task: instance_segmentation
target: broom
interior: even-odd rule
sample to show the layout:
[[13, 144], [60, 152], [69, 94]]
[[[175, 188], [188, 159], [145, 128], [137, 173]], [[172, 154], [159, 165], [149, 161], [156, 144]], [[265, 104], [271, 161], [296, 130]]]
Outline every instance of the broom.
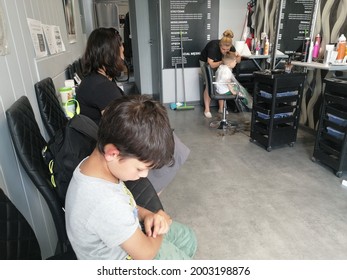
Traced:
[[172, 103], [170, 106], [171, 109], [176, 110], [190, 110], [194, 109], [194, 106], [190, 105], [187, 105], [186, 100], [185, 80], [184, 67], [184, 63], [183, 44], [182, 33], [180, 30], [180, 38], [181, 48], [180, 46], [181, 52], [181, 59], [182, 71], [183, 91], [184, 99], [183, 103], [177, 102], [177, 63], [175, 63], [175, 103]]

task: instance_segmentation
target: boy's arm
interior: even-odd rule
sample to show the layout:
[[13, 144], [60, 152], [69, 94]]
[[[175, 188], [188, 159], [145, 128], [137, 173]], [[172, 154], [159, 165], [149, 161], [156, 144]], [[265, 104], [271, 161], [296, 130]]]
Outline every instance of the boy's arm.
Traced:
[[121, 244], [121, 247], [135, 260], [150, 260], [154, 258], [157, 254], [160, 248], [163, 239], [163, 235], [157, 236], [156, 238], [147, 236], [138, 228], [135, 232], [131, 237]]
[[144, 222], [146, 234], [143, 233], [142, 230], [138, 229], [135, 232], [129, 239], [124, 242], [121, 246], [133, 259], [152, 259], [155, 257], [159, 250], [162, 242], [163, 236], [169, 229], [169, 225], [170, 225], [172, 221], [169, 215], [167, 215], [163, 210], [159, 210], [156, 214], [142, 207], [138, 207], [138, 211], [139, 219]]
[[171, 217], [165, 212], [163, 210], [159, 210], [156, 214], [142, 207], [138, 207], [138, 211], [139, 221], [143, 221], [145, 229], [144, 229], [147, 236], [150, 236], [155, 238], [159, 235], [160, 235], [164, 234], [168, 232], [172, 221]]

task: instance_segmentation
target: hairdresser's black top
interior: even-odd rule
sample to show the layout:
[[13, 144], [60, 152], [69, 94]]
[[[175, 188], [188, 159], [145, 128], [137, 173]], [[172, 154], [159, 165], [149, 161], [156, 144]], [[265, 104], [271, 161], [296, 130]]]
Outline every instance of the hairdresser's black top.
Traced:
[[[208, 57], [209, 58], [213, 60], [215, 62], [221, 61], [223, 56], [220, 50], [220, 48], [219, 44], [220, 40], [213, 40], [209, 42], [201, 52], [199, 59], [200, 60], [204, 62], [207, 62]], [[232, 52], [236, 52], [236, 50], [234, 46], [231, 46], [230, 51]]]
[[122, 97], [123, 91], [119, 88], [115, 82], [111, 81], [105, 76], [98, 73], [90, 73], [87, 77], [83, 78], [82, 82], [78, 87], [76, 91], [76, 98], [79, 103], [80, 109], [81, 114], [85, 115], [92, 119], [95, 123], [99, 124], [101, 117], [101, 113], [110, 102], [115, 99]]

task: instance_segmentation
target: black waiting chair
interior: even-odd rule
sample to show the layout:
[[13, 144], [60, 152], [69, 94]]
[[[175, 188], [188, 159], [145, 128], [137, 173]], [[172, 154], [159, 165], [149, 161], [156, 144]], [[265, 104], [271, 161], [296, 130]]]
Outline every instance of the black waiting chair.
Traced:
[[[51, 78], [47, 78], [41, 81], [40, 81], [35, 84], [35, 90], [41, 117], [50, 138], [54, 136], [57, 131], [64, 128], [68, 121], [68, 120], [56, 97], [53, 82]], [[137, 204], [154, 212], [157, 212], [158, 210], [163, 208], [159, 198], [151, 182], [146, 178], [142, 178], [136, 181], [126, 182], [126, 185], [133, 195], [137, 203]]]
[[42, 259], [40, 248], [35, 234], [30, 225], [25, 218], [1, 189], [0, 190], [0, 260], [38, 260]]
[[210, 65], [207, 63], [205, 65], [206, 78], [207, 82], [206, 86], [208, 91], [209, 96], [213, 100], [223, 100], [223, 110], [222, 119], [217, 121], [211, 121], [210, 126], [215, 128], [216, 127], [219, 129], [226, 129], [231, 127], [235, 128], [238, 125], [237, 122], [233, 122], [229, 121], [226, 117], [227, 101], [232, 100], [236, 101], [235, 102], [236, 106], [238, 106], [239, 111], [241, 110], [238, 105], [238, 95], [234, 95], [218, 94], [215, 89], [214, 75], [213, 70]]
[[84, 76], [83, 73], [83, 71], [81, 59], [77, 59], [72, 63], [73, 67], [74, 74], [77, 74], [80, 79], [82, 80]]
[[57, 233], [58, 241], [56, 250], [56, 254], [60, 254], [64, 255], [64, 259], [75, 259], [76, 257], [71, 247], [67, 236], [65, 224], [65, 212], [55, 191], [51, 183], [50, 178], [49, 170], [42, 156], [42, 150], [47, 144], [40, 132], [40, 130], [35, 118], [31, 104], [26, 96], [21, 96], [6, 112], [6, 116], [9, 129], [13, 144], [18, 158], [21, 164], [28, 175], [45, 200], [50, 210], [55, 226]]
[[34, 86], [35, 90], [39, 109], [42, 120], [48, 134], [51, 139], [57, 131], [66, 125], [68, 120], [63, 110], [57, 97], [55, 87], [53, 81], [50, 77], [48, 77], [38, 82]]

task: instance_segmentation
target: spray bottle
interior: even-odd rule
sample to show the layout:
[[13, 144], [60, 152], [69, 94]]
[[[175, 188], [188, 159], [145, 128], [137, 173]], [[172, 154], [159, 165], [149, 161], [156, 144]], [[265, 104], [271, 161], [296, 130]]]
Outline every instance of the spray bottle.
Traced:
[[338, 63], [342, 63], [345, 56], [346, 48], [346, 38], [343, 33], [339, 38], [338, 43], [338, 53], [336, 58], [336, 62]]

